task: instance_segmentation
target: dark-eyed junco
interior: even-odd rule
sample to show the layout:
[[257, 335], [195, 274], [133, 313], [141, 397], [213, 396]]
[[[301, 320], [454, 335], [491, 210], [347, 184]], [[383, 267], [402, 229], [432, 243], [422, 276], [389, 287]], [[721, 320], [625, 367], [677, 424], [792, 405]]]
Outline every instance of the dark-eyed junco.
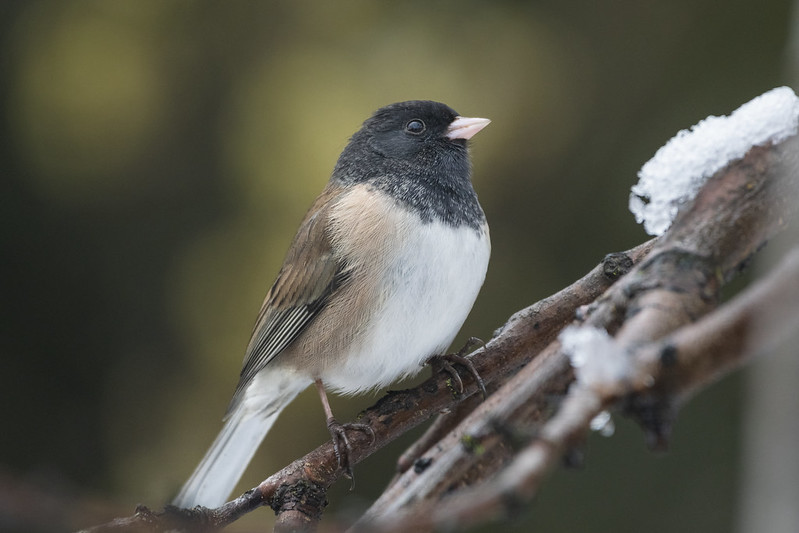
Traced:
[[352, 138], [340, 156], [328, 184], [304, 218], [275, 281], [265, 299], [248, 345], [240, 378], [221, 433], [173, 503], [181, 507], [216, 507], [225, 502], [256, 450], [282, 409], [312, 382], [317, 385], [335, 445], [345, 441], [347, 429], [371, 431], [356, 424], [339, 425], [333, 418], [324, 390], [352, 394], [387, 385], [401, 377], [416, 374], [427, 359], [447, 349], [466, 318], [484, 280], [490, 253], [489, 229], [471, 182], [471, 166], [466, 142], [489, 123], [489, 119], [461, 117], [445, 104], [429, 101], [407, 101], [380, 108]]

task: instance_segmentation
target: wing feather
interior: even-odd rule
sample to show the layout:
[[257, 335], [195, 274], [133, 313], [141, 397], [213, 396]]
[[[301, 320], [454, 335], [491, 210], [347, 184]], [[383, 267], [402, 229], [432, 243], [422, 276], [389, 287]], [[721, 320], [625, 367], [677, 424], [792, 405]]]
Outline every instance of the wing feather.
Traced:
[[229, 413], [241, 400], [244, 392], [257, 373], [262, 370], [294, 341], [321, 311], [334, 293], [346, 282], [349, 276], [345, 262], [335, 256], [325, 224], [327, 211], [341, 192], [338, 188], [329, 185], [311, 208], [303, 221], [274, 284], [265, 298], [253, 331], [245, 356], [239, 382], [228, 410]]

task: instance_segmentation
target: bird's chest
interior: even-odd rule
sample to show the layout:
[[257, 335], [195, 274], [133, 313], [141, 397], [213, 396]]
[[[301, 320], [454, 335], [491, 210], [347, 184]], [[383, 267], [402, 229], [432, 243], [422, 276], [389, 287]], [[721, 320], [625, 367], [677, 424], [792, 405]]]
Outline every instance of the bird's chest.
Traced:
[[389, 384], [401, 376], [416, 373], [424, 360], [448, 347], [468, 314], [484, 280], [490, 252], [490, 244], [487, 226], [478, 231], [468, 226], [455, 227], [438, 221], [424, 222], [413, 212], [379, 205], [390, 200], [371, 197], [370, 210], [360, 212], [357, 224], [347, 224], [348, 233], [339, 237], [337, 244], [351, 266], [352, 274], [348, 299], [350, 308], [360, 311], [342, 355], [334, 364], [325, 369], [323, 379], [332, 387], [344, 392], [353, 392]]
[[383, 309], [380, 315], [387, 328], [392, 324], [401, 325], [408, 331], [420, 335], [427, 334], [433, 339], [446, 340], [445, 330], [452, 321], [449, 317], [453, 315], [463, 320], [470, 309], [485, 276], [490, 248], [487, 230], [480, 233], [468, 227], [456, 228], [437, 222], [418, 225], [406, 238], [402, 247], [394, 251], [392, 259], [384, 271], [381, 300]]

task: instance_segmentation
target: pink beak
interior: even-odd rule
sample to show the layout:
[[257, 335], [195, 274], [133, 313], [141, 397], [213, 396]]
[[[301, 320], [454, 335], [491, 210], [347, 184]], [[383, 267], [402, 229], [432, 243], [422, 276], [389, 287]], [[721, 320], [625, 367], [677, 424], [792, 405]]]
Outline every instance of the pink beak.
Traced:
[[474, 118], [458, 116], [449, 126], [446, 135], [450, 139], [464, 139], [468, 140], [490, 123], [490, 119], [482, 118]]

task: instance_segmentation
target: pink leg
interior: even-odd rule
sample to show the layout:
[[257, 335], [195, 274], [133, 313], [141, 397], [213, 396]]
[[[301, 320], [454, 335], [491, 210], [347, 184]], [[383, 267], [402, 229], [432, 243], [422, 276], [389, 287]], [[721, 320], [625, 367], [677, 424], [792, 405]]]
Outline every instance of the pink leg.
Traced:
[[318, 391], [328, 422], [334, 419], [327, 395], [326, 394], [323, 383], [320, 379], [316, 379], [314, 383]]

